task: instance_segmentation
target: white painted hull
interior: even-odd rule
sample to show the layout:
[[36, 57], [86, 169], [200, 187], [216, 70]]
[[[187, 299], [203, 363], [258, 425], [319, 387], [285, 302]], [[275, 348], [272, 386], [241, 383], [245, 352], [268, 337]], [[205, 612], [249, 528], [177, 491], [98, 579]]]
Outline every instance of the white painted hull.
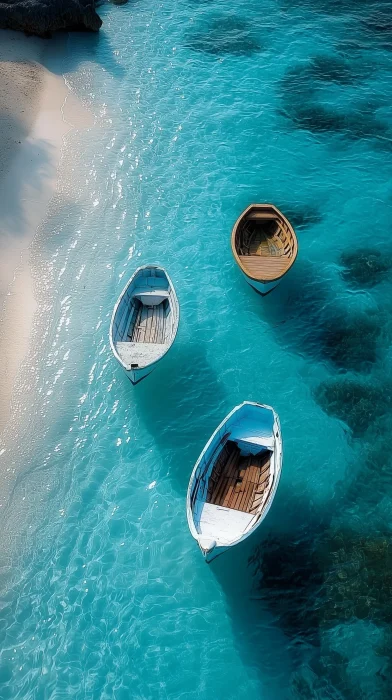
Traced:
[[[174, 288], [169, 277], [164, 269], [154, 265], [139, 267], [124, 288], [114, 308], [111, 321], [109, 335], [111, 348], [114, 356], [133, 385], [138, 384], [152, 372], [171, 347], [175, 339], [178, 328], [179, 318], [179, 307]], [[136, 337], [132, 336], [136, 328]], [[149, 327], [147, 332], [147, 321], [149, 321]]]
[[279, 284], [281, 278], [268, 282], [257, 281], [251, 278], [244, 273], [243, 274], [249, 285], [253, 287], [257, 292], [263, 296], [267, 295], [271, 291]]
[[228, 547], [221, 547], [217, 546], [211, 551], [206, 552], [200, 547], [203, 556], [206, 563], [209, 564], [215, 559], [226, 551], [227, 551]]
[[[209, 563], [229, 549], [239, 544], [252, 535], [260, 526], [269, 512], [279, 484], [282, 464], [282, 442], [278, 417], [274, 410], [269, 406], [247, 401], [233, 409], [217, 428], [203, 450], [193, 470], [188, 487], [187, 500], [187, 517], [190, 531], [197, 543], [205, 561]], [[270, 468], [271, 488], [267, 491], [257, 510], [238, 509], [207, 499], [209, 481], [216, 461], [221, 453], [222, 447], [228, 440], [235, 441], [244, 454], [257, 454], [261, 448], [271, 453]]]
[[158, 363], [153, 364], [155, 365], [150, 365], [144, 368], [133, 370], [127, 370], [121, 365], [125, 372], [125, 373], [133, 385], [137, 384], [149, 375], [155, 368]]

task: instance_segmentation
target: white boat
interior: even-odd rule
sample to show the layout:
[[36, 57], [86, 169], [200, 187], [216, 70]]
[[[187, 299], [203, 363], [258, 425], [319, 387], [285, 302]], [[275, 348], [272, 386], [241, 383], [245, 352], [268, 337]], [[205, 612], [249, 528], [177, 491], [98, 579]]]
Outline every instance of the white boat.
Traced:
[[271, 407], [252, 402], [244, 402], [232, 410], [215, 431], [203, 450], [195, 466], [190, 479], [187, 496], [187, 515], [190, 532], [197, 542], [205, 559], [208, 563], [225, 551], [249, 537], [260, 525], [269, 511], [279, 483], [282, 464], [282, 443], [279, 419], [276, 413]]
[[132, 383], [136, 384], [152, 372], [157, 364], [167, 352], [173, 343], [177, 332], [179, 321], [179, 305], [174, 288], [168, 275], [164, 269], [158, 266], [148, 265], [137, 269], [123, 290], [114, 308], [110, 326], [110, 345], [115, 357]]
[[278, 208], [271, 204], [251, 204], [238, 218], [232, 230], [231, 245], [234, 258], [249, 284], [258, 292], [264, 296], [274, 289], [294, 264], [298, 250], [298, 245], [296, 235], [291, 224]]

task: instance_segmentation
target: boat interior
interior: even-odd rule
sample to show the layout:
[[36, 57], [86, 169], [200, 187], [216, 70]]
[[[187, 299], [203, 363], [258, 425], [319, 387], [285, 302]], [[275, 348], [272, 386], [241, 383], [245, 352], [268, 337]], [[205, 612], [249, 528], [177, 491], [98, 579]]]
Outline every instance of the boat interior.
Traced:
[[133, 301], [133, 313], [129, 320], [126, 340], [135, 343], [150, 343], [163, 344], [166, 340], [166, 321], [170, 308], [168, 300], [164, 299], [153, 305], [144, 302], [136, 295]]
[[249, 454], [245, 456], [236, 442], [228, 440], [220, 452], [214, 466], [208, 482], [207, 503], [239, 511], [253, 515], [257, 514], [261, 508], [270, 489], [271, 475], [271, 457], [272, 453], [269, 449], [263, 448], [255, 454]]
[[295, 259], [297, 251], [297, 241], [291, 228], [273, 207], [261, 206], [259, 207], [252, 207], [238, 224], [235, 236], [235, 248], [240, 262], [246, 273], [253, 278], [265, 281], [277, 279], [283, 275], [291, 266]]

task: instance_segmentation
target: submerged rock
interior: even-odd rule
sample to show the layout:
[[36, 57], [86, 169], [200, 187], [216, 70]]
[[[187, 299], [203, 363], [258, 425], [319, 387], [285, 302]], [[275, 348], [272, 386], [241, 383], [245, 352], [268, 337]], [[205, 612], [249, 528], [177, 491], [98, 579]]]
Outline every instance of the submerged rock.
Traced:
[[79, 30], [98, 31], [102, 24], [102, 21], [96, 12], [94, 0], [0, 0], [0, 28], [21, 31], [42, 37], [48, 37], [54, 30]]
[[341, 265], [345, 268], [342, 272], [342, 277], [346, 282], [355, 287], [373, 287], [385, 279], [392, 266], [392, 260], [390, 254], [370, 248], [363, 248], [355, 251], [349, 251], [342, 253], [340, 259]]
[[338, 367], [347, 370], [362, 371], [369, 368], [377, 360], [377, 340], [381, 332], [381, 326], [377, 320], [363, 316], [350, 319], [334, 319], [324, 323], [319, 332], [319, 341], [322, 354]]
[[351, 379], [345, 378], [326, 381], [321, 383], [315, 393], [316, 400], [325, 412], [347, 423], [355, 437], [363, 435], [372, 423], [378, 418], [384, 415], [390, 410], [392, 405], [390, 387], [372, 384]]

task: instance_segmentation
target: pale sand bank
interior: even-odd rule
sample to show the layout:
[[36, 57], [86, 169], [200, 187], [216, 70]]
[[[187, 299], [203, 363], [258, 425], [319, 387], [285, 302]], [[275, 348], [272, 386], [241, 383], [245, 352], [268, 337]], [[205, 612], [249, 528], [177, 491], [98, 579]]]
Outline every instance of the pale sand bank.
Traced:
[[36, 306], [29, 262], [29, 247], [37, 231], [45, 219], [50, 201], [56, 190], [58, 169], [64, 137], [70, 129], [90, 126], [90, 117], [67, 88], [63, 78], [52, 73], [46, 66], [51, 64], [48, 52], [56, 51], [56, 43], [28, 37], [12, 32], [0, 31], [0, 359], [0, 431], [4, 428], [10, 415], [10, 402], [15, 379], [21, 363], [26, 356]]

